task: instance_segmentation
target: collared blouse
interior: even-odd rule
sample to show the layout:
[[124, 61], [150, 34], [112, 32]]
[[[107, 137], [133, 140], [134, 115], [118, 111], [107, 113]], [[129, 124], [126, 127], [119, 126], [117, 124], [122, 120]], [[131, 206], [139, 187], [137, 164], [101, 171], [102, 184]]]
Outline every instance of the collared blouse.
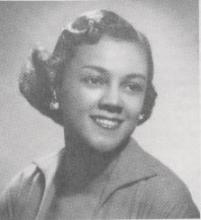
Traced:
[[[199, 212], [193, 201], [190, 193], [185, 185], [176, 175], [160, 162], [152, 156], [146, 153], [132, 138], [128, 145], [122, 152], [107, 184], [104, 189], [100, 199], [90, 219], [112, 219], [117, 218], [122, 219], [153, 218], [157, 219], [176, 218], [200, 218]], [[0, 220], [45, 220], [49, 213], [50, 207], [55, 197], [55, 180], [61, 159], [65, 152], [65, 148], [56, 153], [46, 158], [35, 162], [16, 177], [9, 186], [3, 193], [0, 199]], [[63, 220], [68, 218], [60, 218], [54, 220]]]

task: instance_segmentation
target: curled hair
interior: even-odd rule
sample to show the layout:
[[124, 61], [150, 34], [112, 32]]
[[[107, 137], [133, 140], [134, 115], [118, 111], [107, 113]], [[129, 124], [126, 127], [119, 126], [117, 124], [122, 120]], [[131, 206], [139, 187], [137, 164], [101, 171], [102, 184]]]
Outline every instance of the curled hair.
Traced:
[[122, 40], [130, 42], [137, 42], [144, 48], [147, 54], [149, 67], [148, 80], [147, 88], [143, 107], [138, 125], [141, 124], [150, 117], [157, 95], [154, 87], [152, 83], [153, 77], [153, 60], [150, 45], [146, 37], [140, 32], [133, 28], [133, 26], [124, 19], [112, 11], [102, 10], [92, 11], [78, 17], [75, 21], [71, 23], [64, 29], [59, 37], [52, 54], [49, 54], [45, 51], [41, 49], [34, 49], [31, 55], [28, 65], [21, 72], [19, 80], [19, 87], [21, 92], [31, 105], [37, 109], [43, 114], [51, 118], [56, 122], [63, 126], [62, 113], [60, 109], [54, 111], [49, 108], [52, 97], [52, 88], [56, 88], [61, 82], [64, 69], [68, 64], [74, 55], [76, 47], [83, 44], [95, 44], [105, 35], [117, 40]]

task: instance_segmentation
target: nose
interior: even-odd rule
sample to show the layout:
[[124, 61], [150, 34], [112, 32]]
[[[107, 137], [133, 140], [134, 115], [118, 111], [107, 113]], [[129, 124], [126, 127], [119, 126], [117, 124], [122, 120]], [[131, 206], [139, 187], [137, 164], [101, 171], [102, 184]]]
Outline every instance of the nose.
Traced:
[[118, 114], [122, 112], [123, 107], [122, 102], [120, 95], [119, 88], [118, 90], [117, 86], [112, 86], [104, 91], [104, 93], [99, 102], [99, 109], [107, 111], [111, 113], [118, 113]]

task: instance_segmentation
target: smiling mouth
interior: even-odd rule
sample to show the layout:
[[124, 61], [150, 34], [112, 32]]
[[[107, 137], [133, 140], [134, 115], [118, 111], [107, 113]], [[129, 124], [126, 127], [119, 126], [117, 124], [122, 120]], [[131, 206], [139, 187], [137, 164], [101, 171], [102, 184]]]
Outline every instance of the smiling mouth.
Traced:
[[109, 118], [101, 116], [93, 116], [91, 117], [96, 124], [100, 127], [106, 129], [115, 129], [119, 128], [119, 127], [122, 122], [122, 120], [114, 118]]

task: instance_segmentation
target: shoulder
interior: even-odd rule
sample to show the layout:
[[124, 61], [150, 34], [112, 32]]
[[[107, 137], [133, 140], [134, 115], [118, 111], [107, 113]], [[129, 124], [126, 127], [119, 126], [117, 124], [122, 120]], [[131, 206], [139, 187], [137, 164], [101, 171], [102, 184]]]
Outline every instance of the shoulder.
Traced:
[[[143, 204], [156, 212], [162, 218], [166, 217], [167, 218], [184, 218], [182, 217], [188, 218], [199, 217], [199, 213], [193, 201], [190, 193], [187, 187], [181, 179], [172, 171], [158, 160], [152, 156], [145, 152], [143, 152], [146, 162], [147, 166], [154, 171], [155, 174], [156, 175], [144, 181], [144, 192], [142, 198]], [[157, 216], [152, 215], [156, 218]]]
[[6, 189], [3, 194], [9, 195], [13, 197], [19, 197], [23, 194], [29, 194], [29, 190], [31, 190], [35, 184], [45, 182], [49, 181], [47, 180], [51, 178], [52, 178], [54, 174], [58, 164], [60, 160], [60, 158], [63, 153], [63, 149], [58, 152], [54, 153], [53, 153], [47, 156], [34, 160], [31, 165], [30, 165], [14, 177]]
[[[0, 196], [0, 217], [5, 216], [9, 216], [16, 215], [16, 212], [17, 216], [23, 212], [24, 207], [28, 207], [34, 211], [37, 207], [40, 202], [44, 192], [45, 188], [47, 188], [53, 179], [60, 159], [63, 154], [63, 149], [58, 152], [53, 153], [43, 158], [40, 158], [34, 161], [31, 165], [26, 168], [21, 172], [15, 176]], [[21, 219], [17, 217], [13, 219]], [[4, 219], [10, 219], [5, 217], [4, 217]]]
[[[36, 185], [40, 182], [40, 183], [44, 182], [44, 179], [42, 174], [36, 165], [32, 164], [14, 177], [13, 179], [3, 192], [0, 197], [0, 216], [4, 219], [14, 219], [18, 218], [15, 216], [20, 216], [20, 213], [22, 213], [24, 208], [29, 200], [29, 196], [33, 190]], [[39, 192], [39, 190], [36, 191]]]
[[21, 193], [31, 187], [32, 183], [41, 173], [36, 165], [32, 164], [26, 168], [15, 176], [6, 188], [4, 192], [2, 193], [8, 193], [13, 196], [19, 196], [20, 194]]

